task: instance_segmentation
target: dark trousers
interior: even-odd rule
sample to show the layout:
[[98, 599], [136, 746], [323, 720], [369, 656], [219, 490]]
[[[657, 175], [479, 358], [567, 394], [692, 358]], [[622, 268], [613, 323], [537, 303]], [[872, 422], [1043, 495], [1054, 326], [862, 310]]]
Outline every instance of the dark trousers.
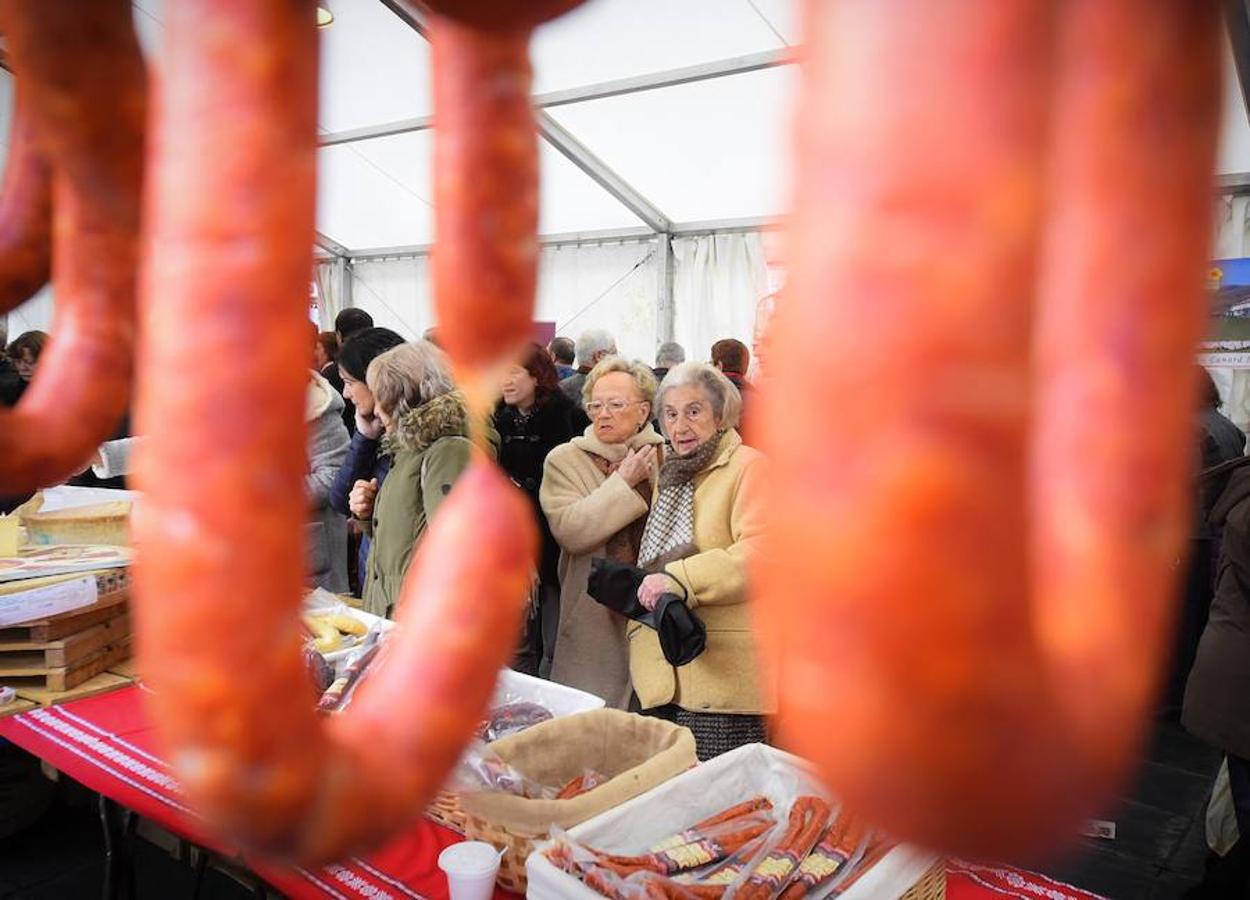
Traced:
[[1237, 898], [1250, 897], [1250, 761], [1230, 754], [1227, 758], [1230, 785], [1239, 834], [1237, 843], [1222, 858], [1212, 853], [1207, 858], [1203, 881], [1184, 896], [1190, 900], [1201, 898]]
[[1200, 638], [1206, 626], [1213, 597], [1215, 565], [1219, 542], [1215, 539], [1199, 538], [1190, 541], [1190, 555], [1183, 585], [1182, 607], [1175, 633], [1170, 670], [1163, 705], [1165, 713], [1178, 715], [1183, 702], [1186, 683], [1194, 663]]
[[537, 601], [526, 622], [522, 640], [511, 667], [518, 672], [543, 678], [549, 678], [558, 628], [560, 607], [558, 583], [543, 582], [539, 585]]

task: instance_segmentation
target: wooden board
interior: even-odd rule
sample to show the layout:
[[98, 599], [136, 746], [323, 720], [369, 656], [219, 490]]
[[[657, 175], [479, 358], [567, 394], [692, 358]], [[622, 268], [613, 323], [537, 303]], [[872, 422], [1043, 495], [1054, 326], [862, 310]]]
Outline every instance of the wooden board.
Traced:
[[132, 657], [110, 667], [108, 671], [114, 674], [134, 680], [138, 680], [140, 676], [135, 658]]
[[52, 641], [75, 633], [119, 615], [117, 607], [127, 603], [129, 596], [128, 589], [103, 595], [93, 604], [64, 615], [0, 629], [0, 643], [39, 643]]
[[0, 718], [2, 718], [29, 710], [37, 705], [32, 701], [19, 698], [14, 700], [8, 704], [0, 705]]
[[130, 680], [120, 676], [104, 672], [68, 690], [62, 691], [54, 691], [43, 687], [15, 685], [20, 698], [32, 701], [40, 705], [49, 706], [93, 696], [130, 686]]
[[12, 668], [0, 672], [0, 677], [5, 685], [20, 689], [24, 686], [41, 687], [51, 691], [63, 692], [90, 679], [130, 656], [130, 639], [128, 635], [115, 643], [102, 648], [81, 659], [72, 667], [47, 669], [39, 666], [24, 668]]
[[19, 669], [43, 668], [48, 669], [74, 667], [78, 662], [91, 654], [116, 643], [130, 634], [129, 617], [124, 608], [115, 607], [119, 614], [98, 624], [54, 641], [42, 641], [0, 643], [0, 675]]

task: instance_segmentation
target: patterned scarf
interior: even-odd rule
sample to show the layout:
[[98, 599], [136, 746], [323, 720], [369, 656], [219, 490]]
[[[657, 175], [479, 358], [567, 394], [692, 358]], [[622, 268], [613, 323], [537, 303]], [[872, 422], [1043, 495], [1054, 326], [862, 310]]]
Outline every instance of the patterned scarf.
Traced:
[[686, 558], [698, 551], [694, 541], [694, 478], [714, 460], [725, 432], [720, 432], [686, 456], [671, 455], [666, 458], [660, 471], [658, 496], [647, 520], [638, 560], [639, 567], [658, 572], [667, 563]]
[[[632, 565], [636, 564], [641, 545], [646, 516], [639, 517], [611, 536], [605, 543], [605, 556], [612, 561]], [[592, 462], [606, 478], [613, 474], [619, 466], [621, 462], [613, 462], [592, 452], [590, 456]], [[651, 498], [650, 481], [645, 479], [633, 488], [649, 507]]]
[[[652, 444], [661, 450], [663, 441], [648, 422], [641, 431], [622, 444], [605, 444], [593, 436], [593, 425], [587, 427], [583, 436], [574, 438], [572, 443], [588, 455], [593, 465], [607, 478], [617, 470], [629, 450], [637, 450]], [[642, 515], [613, 535], [605, 543], [604, 555], [612, 561], [632, 565], [637, 563], [646, 516]], [[646, 504], [650, 505], [652, 483], [650, 479], [643, 479], [634, 489]]]

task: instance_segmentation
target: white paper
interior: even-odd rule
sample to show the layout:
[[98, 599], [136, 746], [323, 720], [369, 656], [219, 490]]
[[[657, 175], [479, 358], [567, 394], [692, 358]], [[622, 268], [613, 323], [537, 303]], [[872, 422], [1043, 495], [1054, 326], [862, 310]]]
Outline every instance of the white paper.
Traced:
[[20, 593], [0, 596], [0, 628], [42, 619], [61, 614], [93, 604], [97, 599], [97, 585], [96, 576], [85, 577], [44, 586]]
[[43, 504], [38, 510], [39, 514], [114, 502], [124, 501], [137, 502], [140, 496], [138, 492], [126, 490], [78, 487], [62, 485], [42, 490]]

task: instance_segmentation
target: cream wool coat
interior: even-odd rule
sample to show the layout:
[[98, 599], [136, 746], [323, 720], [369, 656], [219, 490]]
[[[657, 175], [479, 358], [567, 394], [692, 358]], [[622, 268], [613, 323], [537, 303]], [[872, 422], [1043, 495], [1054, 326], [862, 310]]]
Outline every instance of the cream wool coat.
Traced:
[[546, 459], [540, 493], [540, 504], [561, 550], [558, 569], [561, 587], [559, 623], [550, 679], [601, 696], [610, 707], [626, 709], [630, 701], [629, 653], [625, 632], [627, 619], [596, 602], [586, 593], [592, 558], [605, 556], [605, 543], [611, 536], [636, 520], [646, 516], [649, 504], [616, 473], [606, 478], [589, 455], [592, 450], [609, 459], [622, 459], [627, 449], [662, 444], [663, 440], [650, 425], [621, 445], [604, 445], [593, 437], [593, 425], [583, 435], [552, 450]]
[[731, 429], [721, 439], [720, 451], [709, 466], [694, 478], [694, 537], [699, 553], [667, 565], [664, 570], [688, 590], [687, 602], [708, 628], [705, 652], [688, 664], [675, 669], [664, 657], [655, 630], [631, 621], [627, 630], [633, 688], [645, 709], [672, 703], [692, 712], [760, 714], [775, 710], [774, 691], [762, 689], [748, 607], [746, 560], [758, 547], [763, 525], [760, 498], [765, 460], [763, 454], [743, 444], [737, 432]]

